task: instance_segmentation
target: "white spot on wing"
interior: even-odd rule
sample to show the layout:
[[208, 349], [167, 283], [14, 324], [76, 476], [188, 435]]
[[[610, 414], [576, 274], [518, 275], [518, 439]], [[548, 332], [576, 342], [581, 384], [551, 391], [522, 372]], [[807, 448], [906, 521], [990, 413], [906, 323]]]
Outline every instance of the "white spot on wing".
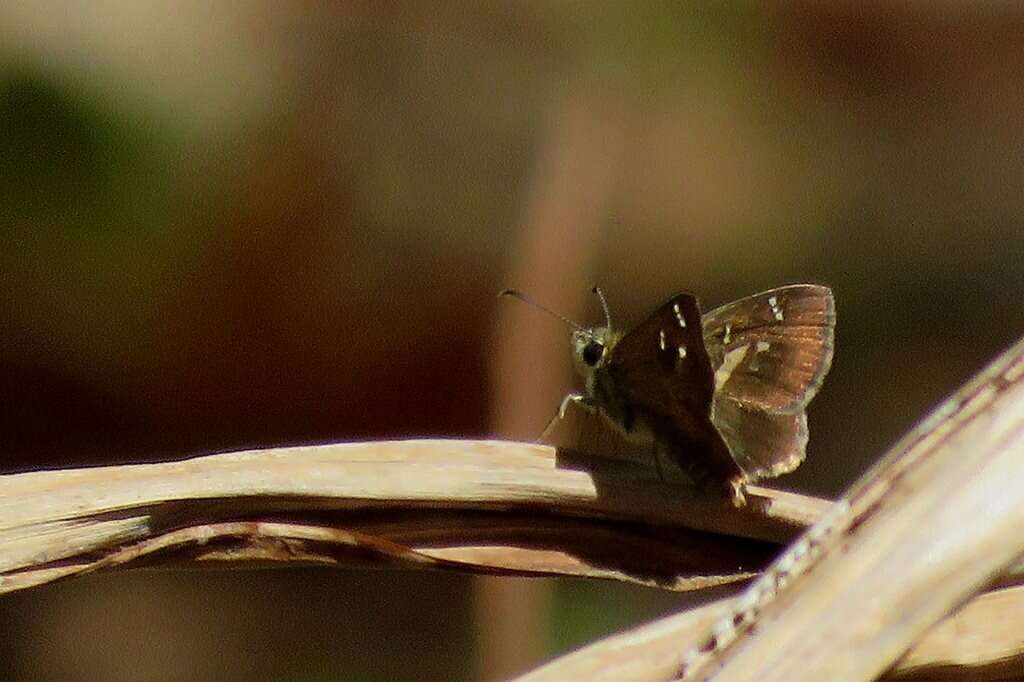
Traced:
[[676, 316], [678, 322], [681, 328], [686, 328], [686, 323], [681, 311], [681, 309], [678, 303], [673, 303], [673, 310]]
[[687, 352], [685, 345], [680, 344], [678, 348], [678, 354], [680, 359], [682, 359], [686, 358]]
[[[748, 364], [748, 368], [750, 372], [758, 372], [758, 356], [756, 351], [753, 357], [752, 355]], [[754, 344], [749, 344], [745, 347], [748, 349], [754, 348]]]
[[783, 312], [776, 296], [771, 296], [768, 300], [771, 310], [776, 321], [781, 321], [784, 319]]
[[733, 349], [726, 353], [721, 366], [715, 371], [715, 388], [717, 392], [729, 379], [736, 368], [742, 362], [750, 347], [748, 345]]
[[732, 327], [731, 323], [727, 323], [725, 326], [723, 338], [723, 344], [729, 344], [731, 340]]
[[659, 335], [659, 346], [660, 350], [665, 351], [667, 346], [666, 343], [666, 335], [664, 330], [660, 330]]
[[757, 341], [756, 346], [756, 352], [760, 353], [767, 351], [770, 347], [770, 343], [766, 341]]

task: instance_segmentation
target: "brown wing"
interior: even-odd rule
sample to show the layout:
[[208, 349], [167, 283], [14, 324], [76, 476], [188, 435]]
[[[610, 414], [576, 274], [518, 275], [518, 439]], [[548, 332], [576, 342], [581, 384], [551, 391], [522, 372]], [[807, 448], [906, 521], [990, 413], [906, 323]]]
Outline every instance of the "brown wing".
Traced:
[[699, 305], [693, 294], [680, 293], [670, 299], [642, 323], [619, 339], [610, 349], [606, 368], [617, 390], [623, 394], [625, 404], [645, 418], [663, 441], [667, 441], [673, 456], [682, 467], [721, 481], [730, 480], [740, 473], [721, 436], [711, 422], [711, 405], [715, 390], [713, 369], [705, 347]]
[[774, 477], [795, 470], [804, 459], [808, 436], [806, 413], [802, 411], [794, 414], [774, 414], [746, 407], [731, 398], [718, 396], [714, 401], [713, 420], [728, 445], [733, 457], [745, 473], [748, 481]]
[[716, 373], [716, 389], [719, 395], [734, 399], [744, 406], [772, 413], [799, 414], [818, 391], [831, 365], [835, 316], [833, 296], [830, 289], [821, 285], [799, 284], [769, 290], [728, 304], [703, 315], [703, 325], [706, 348]]
[[661, 411], [669, 411], [674, 403], [682, 402], [692, 411], [708, 413], [714, 391], [714, 373], [704, 345], [699, 306], [693, 294], [680, 293], [670, 299], [639, 325], [621, 337], [610, 350], [607, 366], [620, 388], [626, 390], [635, 401], [653, 406]]

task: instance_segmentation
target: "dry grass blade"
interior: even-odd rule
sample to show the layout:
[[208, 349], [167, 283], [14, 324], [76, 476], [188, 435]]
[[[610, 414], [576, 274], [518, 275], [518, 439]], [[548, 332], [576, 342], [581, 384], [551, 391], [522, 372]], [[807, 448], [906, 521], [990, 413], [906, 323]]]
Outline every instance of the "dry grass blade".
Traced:
[[98, 569], [139, 566], [207, 566], [215, 564], [309, 564], [429, 567], [493, 573], [577, 575], [635, 581], [675, 589], [693, 589], [746, 579], [828, 505], [822, 500], [762, 489], [753, 490], [751, 510], [737, 511], [726, 502], [695, 495], [686, 488], [655, 481], [649, 467], [596, 459], [583, 468], [579, 458], [547, 446], [493, 441], [426, 440], [340, 444], [236, 452], [165, 463], [12, 474], [0, 477], [0, 593]]
[[893, 448], [856, 486], [740, 596], [734, 607], [701, 638], [681, 641], [686, 653], [679, 671], [686, 680], [706, 679], [715, 672], [715, 680], [871, 680], [885, 671], [933, 626], [993, 580], [1024, 552], [1024, 344], [1022, 340], [975, 378]]
[[[1011, 673], [1024, 669], [1024, 628], [1006, 627], [1024, 611], [1024, 585], [983, 593], [929, 632], [883, 679], [904, 682], [920, 682], [943, 679], [970, 682], [1006, 679]], [[567, 680], [661, 682], [670, 678], [679, 664], [679, 642], [697, 639], [716, 623], [735, 609], [738, 598], [733, 596], [600, 641], [561, 658], [519, 678], [516, 682], [560, 682]]]

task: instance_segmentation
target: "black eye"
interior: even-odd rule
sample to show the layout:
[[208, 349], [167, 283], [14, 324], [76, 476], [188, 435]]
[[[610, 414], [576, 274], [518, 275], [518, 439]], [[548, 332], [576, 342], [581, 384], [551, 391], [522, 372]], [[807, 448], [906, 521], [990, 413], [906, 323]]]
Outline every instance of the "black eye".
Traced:
[[604, 350], [604, 345], [596, 341], [591, 341], [582, 349], [582, 359], [587, 365], [594, 366], [600, 361], [603, 356]]

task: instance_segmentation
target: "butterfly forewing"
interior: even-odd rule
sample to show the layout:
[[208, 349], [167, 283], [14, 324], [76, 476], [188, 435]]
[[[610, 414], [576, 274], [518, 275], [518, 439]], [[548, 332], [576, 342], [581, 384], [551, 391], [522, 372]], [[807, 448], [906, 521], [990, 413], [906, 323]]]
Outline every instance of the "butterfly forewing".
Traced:
[[715, 384], [718, 395], [736, 400], [743, 406], [772, 413], [796, 414], [802, 412], [819, 388], [831, 364], [835, 316], [832, 292], [825, 286], [802, 284], [777, 288], [742, 299], [713, 310], [703, 317], [705, 344], [715, 372]]
[[711, 423], [711, 407], [715, 389], [714, 371], [705, 347], [699, 306], [693, 294], [681, 293], [673, 297], [636, 328], [622, 336], [610, 350], [607, 370], [617, 388], [634, 411], [641, 414], [678, 447], [672, 454], [684, 468], [693, 468], [724, 482], [740, 473], [721, 436]]
[[689, 294], [678, 294], [653, 313], [648, 319], [621, 337], [611, 349], [607, 368], [615, 376], [618, 386], [631, 394], [632, 399], [660, 406], [660, 410], [671, 412], [671, 405], [681, 400], [692, 408], [709, 410], [714, 390], [714, 374], [704, 345], [699, 308], [695, 297]]

